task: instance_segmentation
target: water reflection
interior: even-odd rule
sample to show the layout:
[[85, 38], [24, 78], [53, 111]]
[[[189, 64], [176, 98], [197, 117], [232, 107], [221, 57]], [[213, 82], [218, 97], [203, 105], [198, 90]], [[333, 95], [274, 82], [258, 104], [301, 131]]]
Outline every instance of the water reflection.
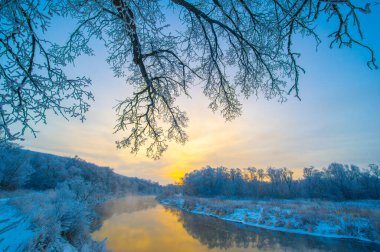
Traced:
[[113, 251], [131, 251], [135, 252], [144, 251], [186, 252], [191, 251], [232, 251], [236, 252], [247, 251], [380, 251], [376, 245], [348, 240], [330, 239], [265, 230], [246, 226], [240, 224], [222, 221], [215, 218], [191, 214], [157, 204], [153, 197], [134, 197], [110, 202], [102, 208], [106, 217], [101, 228], [93, 234], [94, 239], [101, 240], [108, 236], [107, 247]]

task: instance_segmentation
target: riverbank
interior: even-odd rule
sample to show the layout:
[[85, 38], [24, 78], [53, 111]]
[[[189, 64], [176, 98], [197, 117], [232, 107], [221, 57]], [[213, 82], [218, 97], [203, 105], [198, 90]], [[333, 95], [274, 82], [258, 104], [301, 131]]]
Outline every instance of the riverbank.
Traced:
[[212, 216], [223, 220], [237, 222], [252, 226], [268, 229], [286, 232], [318, 236], [336, 238], [356, 239], [364, 241], [380, 243], [380, 201], [362, 201], [342, 202], [320, 201], [294, 200], [234, 200], [175, 196], [159, 200], [162, 204], [172, 206], [182, 210], [197, 214]]
[[[13, 193], [4, 192], [0, 191], [1, 196], [7, 195], [7, 198], [0, 198], [0, 251], [59, 251], [70, 252], [83, 251], [74, 246], [80, 243], [81, 248], [87, 248], [91, 251], [106, 251], [104, 242], [99, 242], [91, 240], [91, 226], [96, 215], [95, 211], [81, 202], [76, 201], [69, 194], [62, 195], [63, 191], [59, 190], [55, 191], [51, 190], [42, 192], [30, 191], [17, 191]], [[69, 243], [75, 241], [76, 243]]]

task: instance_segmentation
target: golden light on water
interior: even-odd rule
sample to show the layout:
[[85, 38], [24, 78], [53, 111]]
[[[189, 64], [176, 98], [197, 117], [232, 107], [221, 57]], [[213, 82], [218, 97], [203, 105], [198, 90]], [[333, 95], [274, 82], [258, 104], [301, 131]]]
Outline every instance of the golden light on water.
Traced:
[[[215, 245], [220, 244], [228, 245], [231, 252], [246, 252], [248, 248], [238, 247], [233, 243], [234, 240], [227, 229], [215, 234], [220, 234], [223, 238], [229, 238], [227, 241], [219, 236], [210, 234], [210, 231], [214, 232], [218, 232], [218, 229], [209, 229], [211, 223], [205, 225], [205, 230], [201, 229], [197, 229], [197, 235], [194, 236], [192, 229], [184, 221], [182, 214], [176, 210], [171, 210], [167, 209], [162, 205], [155, 201], [153, 197], [134, 197], [116, 200], [115, 204], [110, 206], [106, 205], [105, 209], [108, 209], [110, 217], [104, 221], [102, 227], [91, 235], [96, 240], [102, 240], [107, 238], [107, 248], [115, 252], [149, 252], [153, 251], [162, 252], [191, 252], [195, 251], [200, 252], [206, 252], [210, 251], [219, 252], [226, 251], [226, 249]], [[213, 248], [209, 248], [205, 241], [198, 238], [195, 236], [199, 236], [211, 239], [210, 244], [215, 243]], [[253, 252], [260, 251], [256, 248], [252, 247], [248, 249]], [[198, 223], [202, 228], [204, 223], [195, 221], [194, 225]], [[216, 221], [212, 219], [208, 221]]]
[[[168, 214], [164, 208], [162, 206], [146, 211], [133, 212], [129, 214], [123, 214], [109, 219], [104, 222], [101, 230], [94, 232], [93, 237], [98, 240], [101, 240], [108, 236], [107, 247], [115, 252], [122, 251], [129, 251], [133, 252], [144, 251], [185, 251], [200, 251], [204, 250], [202, 244], [191, 237], [177, 220], [177, 216], [172, 214]], [[174, 233], [176, 237], [172, 237]]]

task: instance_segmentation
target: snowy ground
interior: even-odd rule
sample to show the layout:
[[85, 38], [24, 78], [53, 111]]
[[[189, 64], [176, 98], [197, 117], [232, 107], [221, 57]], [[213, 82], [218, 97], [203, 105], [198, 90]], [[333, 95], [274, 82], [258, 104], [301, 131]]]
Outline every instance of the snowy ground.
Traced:
[[380, 243], [380, 201], [333, 202], [319, 201], [291, 200], [277, 200], [263, 201], [241, 200], [225, 200], [205, 198], [185, 197], [177, 196], [160, 200], [162, 204], [173, 206], [177, 208], [197, 214], [207, 215], [219, 218], [224, 220], [238, 222], [248, 225], [274, 230], [311, 235], [338, 238], [350, 238]]
[[7, 204], [9, 199], [0, 199], [0, 251], [24, 251], [24, 249], [29, 240], [33, 237], [33, 232], [30, 228], [31, 224], [30, 219], [23, 215], [13, 207]]
[[[33, 229], [33, 226], [30, 217], [22, 213], [9, 203], [11, 198], [0, 198], [0, 251], [18, 252], [19, 251], [32, 251], [28, 247], [29, 242], [35, 237], [36, 233]], [[65, 241], [63, 239], [61, 244], [64, 252], [76, 252], [77, 250], [72, 246]], [[24, 197], [18, 196], [11, 199]]]

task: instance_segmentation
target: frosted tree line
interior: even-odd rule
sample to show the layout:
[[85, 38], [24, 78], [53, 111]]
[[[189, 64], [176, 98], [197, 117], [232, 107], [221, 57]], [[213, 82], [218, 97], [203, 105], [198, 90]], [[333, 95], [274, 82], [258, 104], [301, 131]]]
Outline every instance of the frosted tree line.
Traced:
[[338, 163], [332, 163], [327, 168], [317, 169], [314, 167], [308, 167], [303, 169], [303, 177], [298, 179], [294, 179], [294, 174], [292, 170], [285, 168], [278, 168], [270, 167], [264, 170], [251, 167], [243, 169], [236, 168], [231, 170], [224, 167], [213, 168], [208, 167], [188, 173], [184, 176], [178, 186], [169, 188], [171, 191], [182, 192], [187, 195], [210, 197], [216, 196], [231, 197], [270, 198], [296, 198], [338, 200], [380, 199], [380, 169], [378, 164], [372, 164], [365, 168], [360, 168], [354, 165], [345, 165]]
[[127, 177], [118, 174], [108, 167], [100, 167], [94, 164], [86, 162], [78, 157], [73, 158], [69, 158], [24, 150], [16, 146], [0, 145], [0, 190], [12, 191], [24, 189], [27, 190], [37, 190], [41, 191], [45, 190], [54, 189], [62, 184], [66, 184], [74, 190], [76, 187], [82, 187], [76, 189], [80, 193], [87, 193], [104, 195], [105, 194], [115, 194], [136, 193], [154, 194], [160, 191], [160, 184], [142, 179]]

